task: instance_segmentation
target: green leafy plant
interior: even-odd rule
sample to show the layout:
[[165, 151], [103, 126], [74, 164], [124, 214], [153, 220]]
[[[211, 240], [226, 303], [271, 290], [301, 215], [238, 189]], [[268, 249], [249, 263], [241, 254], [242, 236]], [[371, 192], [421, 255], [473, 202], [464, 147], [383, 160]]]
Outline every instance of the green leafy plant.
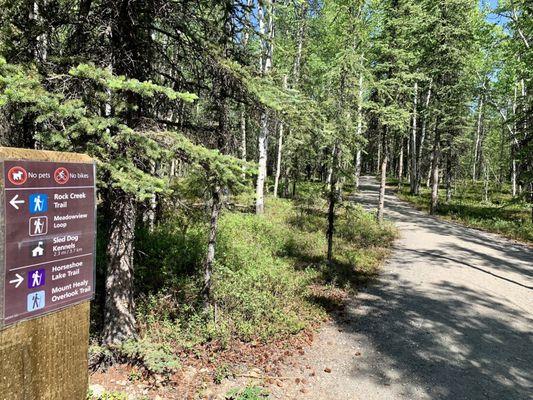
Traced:
[[258, 400], [268, 398], [268, 392], [263, 389], [263, 388], [255, 386], [249, 386], [244, 388], [235, 388], [230, 390], [226, 395], [226, 400]]
[[177, 370], [180, 366], [179, 360], [172, 352], [168, 345], [161, 344], [157, 344], [147, 341], [140, 340], [140, 341], [131, 340], [124, 342], [118, 350], [122, 354], [129, 360], [139, 362], [149, 373], [164, 374]]
[[110, 392], [106, 392], [96, 397], [90, 390], [87, 396], [87, 400], [129, 400], [129, 398], [127, 394], [123, 392], [116, 392], [118, 391]]

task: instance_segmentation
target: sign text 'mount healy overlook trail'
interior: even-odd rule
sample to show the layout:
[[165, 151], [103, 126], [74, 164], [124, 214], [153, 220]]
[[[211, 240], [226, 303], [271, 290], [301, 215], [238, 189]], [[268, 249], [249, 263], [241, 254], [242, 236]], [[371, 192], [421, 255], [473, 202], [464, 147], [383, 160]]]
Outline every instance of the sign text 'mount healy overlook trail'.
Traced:
[[533, 0], [208, 0], [202, 1], [0, 0], [0, 400], [533, 400], [533, 23]]
[[93, 158], [82, 154], [0, 147], [0, 390], [0, 400], [81, 400], [86, 398], [88, 382], [89, 302], [94, 296], [96, 217], [95, 165]]
[[6, 219], [5, 224], [5, 258], [4, 305], [3, 326], [22, 320], [38, 316], [84, 300], [90, 300], [94, 293], [95, 210], [94, 164], [27, 161], [3, 161], [2, 171], [5, 184], [4, 203]]

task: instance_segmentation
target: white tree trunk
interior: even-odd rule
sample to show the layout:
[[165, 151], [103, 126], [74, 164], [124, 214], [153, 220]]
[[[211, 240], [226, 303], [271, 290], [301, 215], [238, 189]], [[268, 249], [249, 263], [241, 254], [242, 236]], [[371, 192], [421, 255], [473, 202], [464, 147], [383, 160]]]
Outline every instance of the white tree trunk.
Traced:
[[277, 157], [275, 177], [274, 187], [274, 191], [273, 193], [274, 197], [278, 197], [278, 191], [279, 183], [281, 172], [282, 152], [283, 140], [283, 135], [284, 127], [283, 122], [280, 122], [279, 127], [278, 145], [277, 152]]
[[[259, 1], [258, 19], [259, 17], [259, 31], [261, 38], [261, 50], [260, 65], [262, 75], [267, 75], [271, 69], [273, 52], [272, 45], [272, 40], [274, 35], [272, 0]], [[258, 174], [256, 188], [256, 214], [264, 214], [264, 188], [267, 172], [267, 156], [269, 129], [269, 121], [268, 112], [264, 110], [261, 116], [259, 137], [258, 138], [258, 147], [259, 159]], [[268, 15], [268, 37], [266, 37], [265, 26], [265, 17], [264, 13], [265, 9]]]
[[[157, 196], [154, 192], [150, 198], [149, 207], [147, 212], [148, 226], [149, 232], [153, 232], [155, 227], [156, 214], [157, 206]], [[157, 167], [155, 163], [152, 163], [150, 170], [152, 176], [155, 176], [157, 172]]]
[[384, 212], [385, 201], [386, 181], [386, 177], [388, 157], [385, 152], [382, 160], [381, 167], [381, 173], [380, 186], [378, 206], [377, 215], [377, 219], [380, 223], [383, 222]]
[[512, 161], [512, 171], [511, 175], [512, 191], [512, 196], [515, 197], [516, 197], [517, 193], [517, 170], [516, 161], [514, 158]]
[[[240, 129], [241, 133], [240, 154], [240, 158], [244, 161], [246, 161], [247, 153], [246, 128], [246, 109], [243, 104], [240, 115]], [[246, 26], [243, 36], [242, 43], [243, 47], [247, 46], [249, 39], [249, 30]], [[250, 23], [250, 11], [248, 11], [245, 17], [246, 23]], [[252, 0], [248, 0], [247, 4], [248, 10], [252, 5]]]
[[[437, 126], [435, 133], [434, 144], [433, 148], [431, 173], [432, 177], [432, 188], [431, 195], [430, 214], [434, 215], [437, 211], [438, 205], [439, 173], [440, 151], [440, 134]], [[438, 121], [437, 124], [438, 127]]]
[[381, 138], [382, 137], [378, 137], [378, 141], [377, 158], [377, 169], [380, 170], [381, 166], [382, 149]]
[[204, 307], [207, 308], [212, 305], [212, 281], [213, 267], [215, 260], [215, 255], [217, 235], [219, 214], [222, 208], [222, 191], [220, 187], [216, 186], [213, 189], [209, 236], [207, 253], [204, 265], [204, 286], [203, 290], [204, 302]]
[[400, 140], [400, 151], [398, 165], [398, 172], [399, 188], [401, 188], [403, 183], [403, 174], [404, 154], [404, 143], [403, 136]]
[[[334, 167], [333, 162], [329, 165], [328, 170], [328, 172], [326, 180], [326, 184], [328, 189], [328, 193], [331, 188], [333, 175], [334, 170], [333, 172]], [[336, 149], [336, 145], [334, 145], [331, 151], [331, 160], [334, 160], [335, 156]]]
[[422, 164], [422, 154], [424, 147], [426, 137], [428, 116], [429, 105], [430, 103], [432, 91], [432, 81], [430, 81], [426, 98], [425, 106], [425, 110], [422, 121], [421, 135], [420, 142], [419, 146], [417, 150], [417, 162], [416, 179], [415, 194], [418, 195], [420, 189], [422, 170], [421, 166]]
[[267, 53], [265, 46], [266, 46], [265, 29], [264, 3], [264, 0], [258, 0], [258, 13], [259, 35], [260, 35], [259, 40], [260, 44], [259, 65], [259, 69], [260, 73], [264, 73], [264, 60]]
[[417, 113], [418, 91], [418, 82], [415, 82], [414, 87], [413, 111], [412, 120], [412, 127], [410, 143], [410, 161], [411, 159], [410, 168], [410, 190], [411, 194], [416, 194], [417, 176], [417, 171], [418, 167], [417, 160], [417, 153], [416, 149], [417, 141]]
[[267, 151], [268, 129], [268, 115], [265, 111], [261, 116], [261, 122], [259, 135], [258, 140], [259, 159], [257, 183], [256, 188], [256, 214], [264, 214], [264, 187], [266, 178], [267, 170]]
[[477, 167], [481, 137], [482, 126], [483, 104], [483, 96], [481, 95], [479, 100], [478, 107], [478, 113], [477, 128], [475, 146], [474, 151], [473, 170], [472, 179], [475, 181], [477, 177], [477, 170], [476, 172]]
[[241, 109], [240, 124], [241, 137], [240, 150], [240, 158], [244, 161], [246, 161], [247, 153], [246, 129], [246, 118], [244, 106], [243, 107], [242, 111]]
[[361, 149], [357, 149], [356, 154], [355, 173], [355, 190], [358, 190], [360, 185], [361, 165]]
[[[363, 84], [363, 74], [361, 71], [359, 76], [358, 93], [358, 99], [357, 122], [357, 137], [359, 140], [362, 136], [363, 118], [363, 112], [362, 114], [363, 106], [363, 91], [364, 93]], [[356, 152], [355, 178], [355, 190], [359, 190], [359, 183], [361, 171], [361, 146], [359, 143]]]
[[523, 112], [524, 117], [523, 120], [523, 131], [524, 135], [527, 135], [528, 129], [528, 118], [526, 118], [527, 112], [527, 98], [526, 100], [527, 93], [527, 89], [525, 80], [522, 77], [521, 82], [521, 92], [522, 96]]
[[[47, 61], [48, 51], [48, 38], [46, 33], [43, 33], [36, 38], [36, 43], [33, 56], [37, 60], [41, 63], [45, 63]], [[31, 8], [30, 12], [29, 19], [34, 20], [36, 24], [41, 23], [41, 12], [38, 2], [33, 2], [32, 10]], [[43, 7], [47, 7], [46, 1], [43, 1]]]

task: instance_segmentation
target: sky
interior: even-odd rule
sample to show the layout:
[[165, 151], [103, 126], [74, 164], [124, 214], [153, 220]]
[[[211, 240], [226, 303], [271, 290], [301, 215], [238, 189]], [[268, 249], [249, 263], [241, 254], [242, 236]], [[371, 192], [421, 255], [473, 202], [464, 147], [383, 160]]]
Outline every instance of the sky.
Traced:
[[[495, 23], [500, 25], [504, 25], [507, 19], [506, 18], [496, 14], [493, 13], [488, 15], [487, 20], [490, 22]], [[498, 0], [479, 0], [480, 6], [486, 5], [484, 6], [488, 6], [492, 9], [493, 9], [497, 8], [498, 4]]]

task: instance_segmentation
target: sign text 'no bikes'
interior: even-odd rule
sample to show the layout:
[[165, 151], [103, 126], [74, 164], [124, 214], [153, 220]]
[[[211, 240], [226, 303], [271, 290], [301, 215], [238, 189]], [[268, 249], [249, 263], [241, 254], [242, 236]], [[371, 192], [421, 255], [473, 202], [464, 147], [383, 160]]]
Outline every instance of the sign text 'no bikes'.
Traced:
[[69, 163], [15, 160], [4, 160], [3, 164], [5, 224], [5, 269], [3, 326], [66, 307], [92, 298], [94, 293], [95, 213], [95, 186], [94, 163]]

